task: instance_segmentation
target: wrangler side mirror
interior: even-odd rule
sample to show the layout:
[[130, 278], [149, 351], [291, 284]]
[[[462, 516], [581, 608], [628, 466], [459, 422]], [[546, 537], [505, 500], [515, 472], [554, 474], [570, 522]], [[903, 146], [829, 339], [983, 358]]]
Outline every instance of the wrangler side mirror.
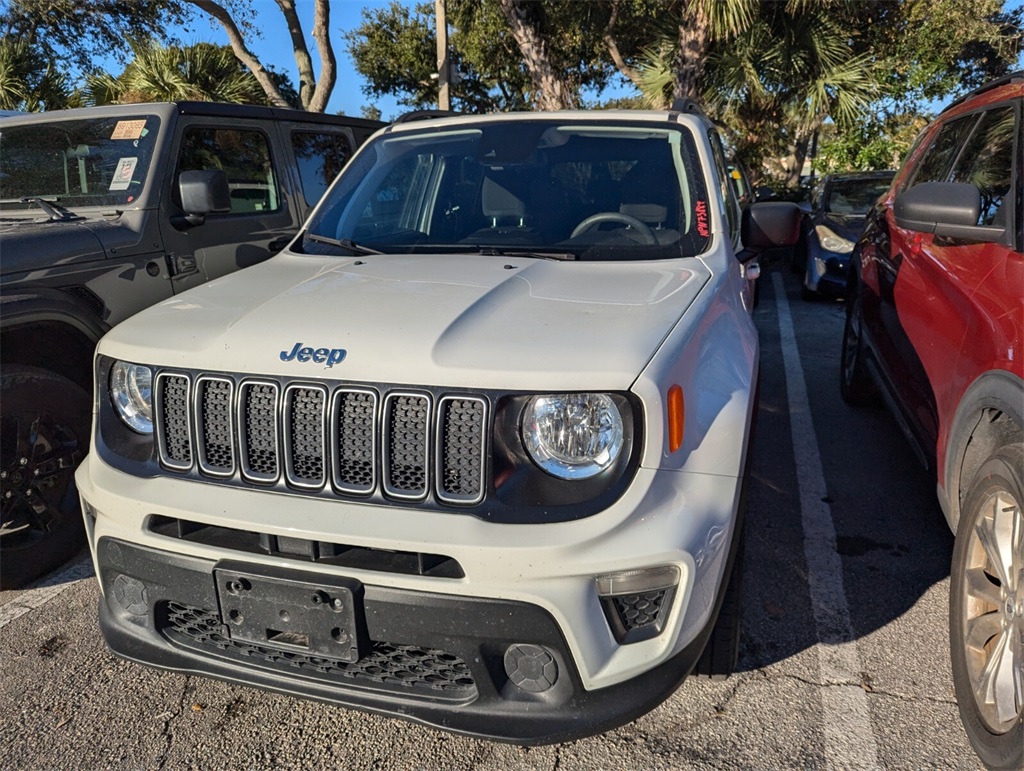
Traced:
[[231, 208], [230, 190], [226, 173], [221, 170], [189, 170], [180, 173], [178, 182], [181, 200], [185, 215], [173, 223], [180, 229], [204, 224], [206, 214], [230, 212]]

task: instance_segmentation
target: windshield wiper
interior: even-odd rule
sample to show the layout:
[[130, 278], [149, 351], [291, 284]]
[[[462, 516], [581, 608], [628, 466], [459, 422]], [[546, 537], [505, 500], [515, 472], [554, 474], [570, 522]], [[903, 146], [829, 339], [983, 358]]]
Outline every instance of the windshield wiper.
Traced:
[[339, 239], [307, 232], [305, 238], [312, 241], [340, 247], [361, 255], [377, 255], [386, 253], [363, 246], [349, 239]]
[[578, 255], [572, 252], [566, 252], [535, 250], [527, 248], [522, 249], [516, 248], [484, 246], [478, 246], [477, 249], [481, 255], [488, 256], [520, 256], [561, 261], [574, 261], [578, 259]]
[[38, 196], [30, 196], [20, 198], [20, 203], [34, 203], [47, 214], [48, 220], [53, 222], [62, 221], [70, 221], [82, 219], [82, 217], [61, 206], [54, 201], [50, 201]]

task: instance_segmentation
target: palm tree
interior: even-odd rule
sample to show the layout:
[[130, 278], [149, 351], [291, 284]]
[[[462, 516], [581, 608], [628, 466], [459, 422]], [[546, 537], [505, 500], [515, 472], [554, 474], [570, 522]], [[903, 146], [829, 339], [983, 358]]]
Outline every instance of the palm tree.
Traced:
[[[711, 4], [717, 15], [697, 8], [706, 20], [706, 62], [681, 74], [679, 48], [684, 36], [667, 37], [643, 50], [639, 68], [641, 88], [648, 107], [666, 107], [674, 96], [684, 95], [699, 99], [713, 116], [732, 129], [734, 149], [754, 172], [766, 161], [775, 162], [774, 172], [787, 186], [796, 187], [812, 136], [828, 119], [845, 126], [856, 120], [868, 106], [877, 82], [870, 57], [854, 52], [849, 45], [850, 32], [844, 25], [845, 5], [801, 0], [762, 3], [752, 16], [741, 3], [728, 14], [730, 2]], [[705, 0], [694, 0], [699, 7]]]
[[46, 109], [59, 109], [67, 106], [70, 94], [66, 77], [49, 62], [44, 61], [23, 39], [0, 38], [0, 109], [36, 112]]
[[786, 5], [765, 3], [758, 20], [727, 46], [720, 47], [710, 57], [707, 102], [710, 109], [737, 132], [734, 143], [738, 152], [749, 161], [768, 160], [776, 177], [789, 187], [797, 186], [811, 140], [828, 119], [841, 128], [853, 125], [866, 111], [878, 88], [878, 77], [871, 55], [856, 52], [850, 45], [852, 30], [847, 26], [846, 7], [841, 4], [812, 6], [792, 0]]
[[229, 47], [205, 43], [199, 43], [184, 47], [164, 46], [156, 42], [132, 43], [134, 58], [119, 76], [102, 73], [91, 75], [86, 82], [86, 101], [91, 104], [130, 103], [189, 100], [260, 104], [266, 104], [266, 95], [254, 76], [239, 63]]

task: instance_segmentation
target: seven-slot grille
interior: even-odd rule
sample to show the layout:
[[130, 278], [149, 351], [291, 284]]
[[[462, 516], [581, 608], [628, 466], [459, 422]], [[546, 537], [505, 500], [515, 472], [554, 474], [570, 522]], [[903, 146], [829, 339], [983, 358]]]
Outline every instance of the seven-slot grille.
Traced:
[[205, 477], [228, 479], [238, 474], [251, 483], [276, 484], [283, 480], [291, 489], [317, 491], [330, 487], [340, 494], [369, 495], [378, 489], [392, 499], [418, 501], [426, 499], [432, 483], [435, 497], [445, 503], [473, 505], [485, 496], [487, 401], [479, 396], [435, 396], [425, 392], [393, 390], [380, 397], [374, 389], [341, 386], [331, 389], [319, 384], [294, 383], [282, 385], [276, 381], [164, 372], [157, 376], [155, 392], [157, 446], [162, 465], [170, 471], [191, 472], [196, 468]]

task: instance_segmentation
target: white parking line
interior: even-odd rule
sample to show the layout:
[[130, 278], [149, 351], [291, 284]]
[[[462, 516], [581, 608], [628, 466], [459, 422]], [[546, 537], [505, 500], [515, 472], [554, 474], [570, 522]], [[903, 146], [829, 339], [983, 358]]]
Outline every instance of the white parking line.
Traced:
[[804, 548], [813, 614], [817, 630], [819, 667], [822, 697], [826, 760], [830, 768], [880, 768], [875, 738], [869, 716], [866, 693], [860, 685], [862, 669], [853, 633], [844, 586], [841, 560], [836, 549], [836, 536], [830, 508], [825, 501], [827, 490], [791, 315], [781, 275], [772, 273], [785, 373], [804, 537]]
[[71, 566], [59, 574], [47, 579], [34, 588], [26, 590], [7, 603], [0, 607], [0, 629], [29, 612], [38, 609], [70, 587], [77, 581], [92, 577], [94, 573], [91, 559], [87, 558]]

